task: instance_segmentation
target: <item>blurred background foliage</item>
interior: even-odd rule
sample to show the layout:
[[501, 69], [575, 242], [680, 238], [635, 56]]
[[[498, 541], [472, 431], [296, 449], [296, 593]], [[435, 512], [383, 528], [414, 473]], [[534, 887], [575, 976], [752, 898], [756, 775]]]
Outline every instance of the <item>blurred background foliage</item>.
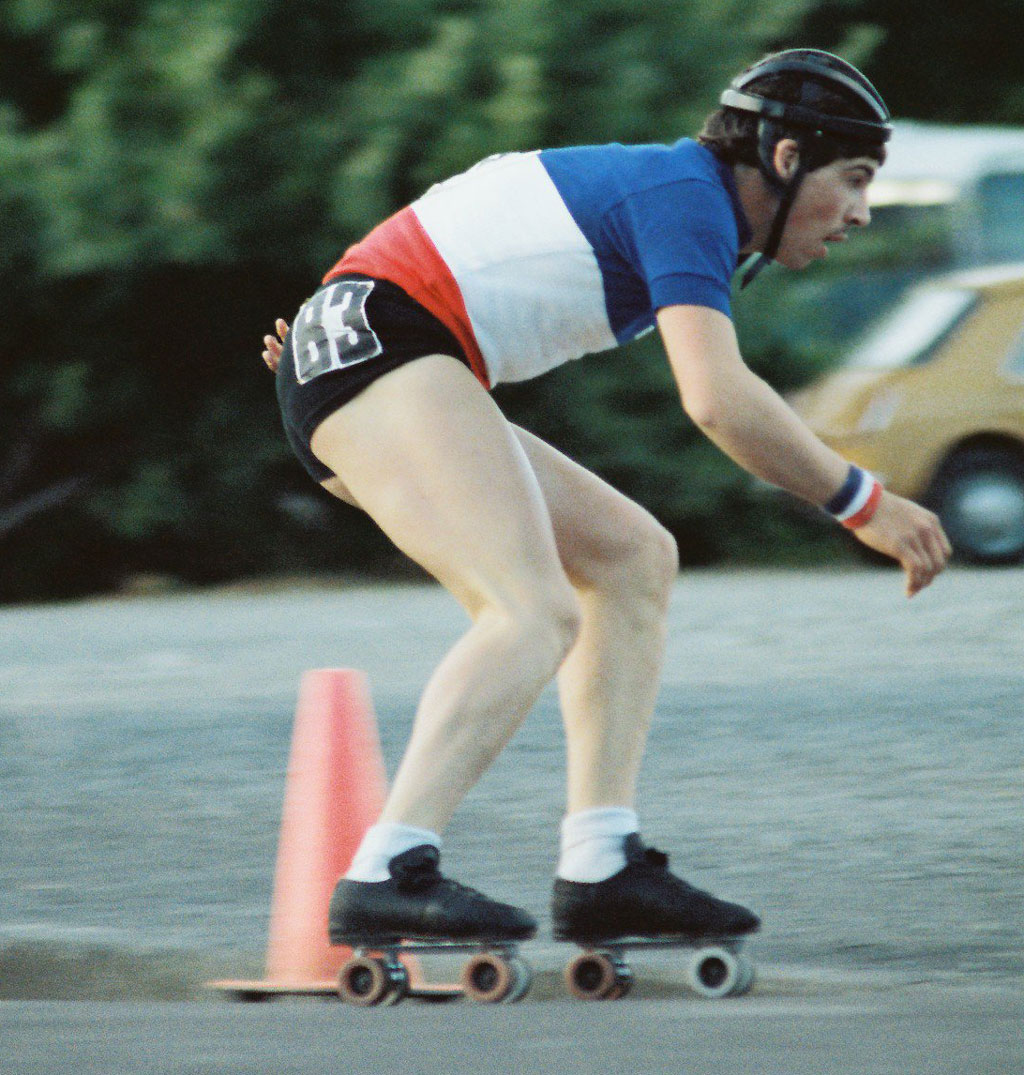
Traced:
[[[954, 0], [936, 0], [925, 19], [910, 0], [651, 0], [642, 6], [619, 0], [189, 0], [0, 0], [0, 304], [6, 341], [0, 376], [0, 601], [63, 597], [119, 589], [144, 576], [203, 583], [314, 571], [394, 574], [409, 569], [366, 519], [318, 491], [292, 458], [280, 432], [271, 379], [259, 360], [260, 340], [278, 314], [288, 317], [347, 245], [429, 185], [493, 152], [596, 141], [668, 141], [696, 131], [728, 78], [764, 52], [798, 43], [834, 49], [864, 66], [901, 118], [1024, 123], [1024, 77], [1013, 47], [1019, 2], [975, 0], [968, 20]], [[527, 385], [498, 390], [506, 411], [650, 507], [678, 536], [685, 565], [799, 560], [847, 549], [842, 537], [763, 493], [698, 435], [683, 416], [658, 344], [649, 338], [619, 353], [590, 357]], [[898, 247], [864, 237], [800, 279], [770, 272], [737, 301], [737, 320], [748, 361], [779, 388], [793, 387], [824, 367], [849, 333], [841, 303], [821, 301], [841, 274], [928, 254], [927, 237]]]

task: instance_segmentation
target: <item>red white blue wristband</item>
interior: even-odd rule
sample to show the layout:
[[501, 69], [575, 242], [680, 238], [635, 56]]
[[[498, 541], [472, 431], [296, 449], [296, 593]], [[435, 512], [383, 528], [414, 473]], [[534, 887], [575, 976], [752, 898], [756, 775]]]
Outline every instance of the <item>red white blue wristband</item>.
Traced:
[[831, 514], [846, 528], [855, 530], [867, 524], [876, 512], [882, 495], [882, 486], [873, 475], [859, 467], [851, 465], [844, 484], [831, 500], [823, 507]]

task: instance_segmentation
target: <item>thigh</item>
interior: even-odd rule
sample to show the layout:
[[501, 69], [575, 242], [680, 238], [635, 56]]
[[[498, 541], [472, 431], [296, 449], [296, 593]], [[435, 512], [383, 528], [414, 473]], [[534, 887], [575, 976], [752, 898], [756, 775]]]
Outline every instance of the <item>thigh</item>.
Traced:
[[420, 358], [386, 374], [321, 422], [312, 435], [311, 448], [318, 459], [336, 475], [352, 498], [376, 521], [397, 546], [449, 588], [471, 613], [489, 600], [504, 603], [526, 600], [538, 588], [568, 589], [545, 499], [518, 435], [464, 364], [448, 355]]
[[671, 536], [649, 512], [600, 478], [533, 434], [513, 426], [536, 475], [548, 506], [560, 559], [570, 580], [578, 587], [600, 586], [625, 564], [634, 564], [639, 559], [664, 563], [670, 575], [674, 576], [676, 564], [675, 543]]
[[441, 322], [394, 283], [358, 275], [336, 278], [316, 291], [300, 308], [284, 341], [276, 376], [276, 388], [285, 432], [292, 450], [311, 476], [342, 499], [348, 499], [330, 479], [330, 470], [310, 450], [310, 436], [323, 419], [359, 395], [374, 381], [406, 363], [432, 354], [450, 354], [468, 363], [458, 342]]

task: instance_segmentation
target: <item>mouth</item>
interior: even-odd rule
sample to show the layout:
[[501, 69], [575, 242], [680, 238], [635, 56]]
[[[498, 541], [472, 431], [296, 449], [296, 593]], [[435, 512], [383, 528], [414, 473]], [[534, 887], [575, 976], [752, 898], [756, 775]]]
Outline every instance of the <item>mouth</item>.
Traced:
[[828, 235], [823, 238], [821, 248], [816, 258], [823, 259], [828, 257], [828, 245], [842, 243], [847, 240], [847, 236], [845, 232], [839, 232]]

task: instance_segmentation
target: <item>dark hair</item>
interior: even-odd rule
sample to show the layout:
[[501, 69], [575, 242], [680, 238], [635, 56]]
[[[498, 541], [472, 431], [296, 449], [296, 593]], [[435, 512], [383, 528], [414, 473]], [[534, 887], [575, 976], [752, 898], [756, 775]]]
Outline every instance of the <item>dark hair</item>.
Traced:
[[[724, 162], [730, 165], [740, 163], [759, 168], [758, 144], [760, 116], [726, 106], [718, 109], [707, 117], [696, 140], [710, 149]], [[882, 163], [886, 154], [884, 143], [869, 143], [828, 133], [819, 133], [812, 139], [808, 139], [809, 128], [778, 122], [779, 138], [796, 138], [808, 158], [805, 163], [808, 170], [814, 170], [840, 159], [868, 156]], [[748, 91], [775, 100], [790, 104], [799, 104], [806, 76], [787, 72], [751, 82]], [[818, 90], [815, 101], [816, 107], [826, 114], [853, 119], [875, 119], [863, 105], [847, 95], [821, 86]]]

